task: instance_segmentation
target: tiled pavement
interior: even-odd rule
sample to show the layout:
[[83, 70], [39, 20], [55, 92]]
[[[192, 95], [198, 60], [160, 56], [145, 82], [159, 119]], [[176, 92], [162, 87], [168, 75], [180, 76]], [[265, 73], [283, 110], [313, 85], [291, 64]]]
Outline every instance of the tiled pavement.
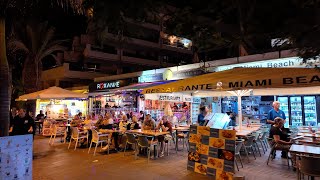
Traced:
[[[135, 180], [139, 179], [146, 180], [160, 180], [164, 179], [168, 180], [209, 179], [209, 178], [187, 170], [187, 154], [186, 150], [177, 153], [173, 150], [174, 146], [172, 144], [170, 155], [154, 160], [150, 160], [148, 165], [146, 157], [139, 157], [136, 161], [133, 155], [123, 156], [123, 153], [112, 153], [108, 155], [101, 153], [97, 153], [96, 156], [87, 153], [88, 148], [78, 149], [75, 152], [73, 149], [67, 150], [67, 144], [61, 144], [58, 140], [54, 147], [48, 146], [48, 138], [36, 137], [34, 144], [33, 178], [33, 179], [38, 180], [42, 179], [44, 180], [67, 179], [84, 180], [88, 179], [92, 180], [99, 179], [114, 179], [119, 180], [123, 179], [130, 180]], [[249, 164], [245, 159], [244, 168], [240, 168], [240, 172], [235, 172], [239, 175], [244, 175], [246, 180], [251, 179], [267, 180], [274, 179], [295, 179], [296, 175], [293, 171], [288, 169], [286, 165], [286, 161], [279, 159], [273, 160], [269, 166], [266, 165], [266, 155], [259, 157], [254, 161], [252, 156]]]

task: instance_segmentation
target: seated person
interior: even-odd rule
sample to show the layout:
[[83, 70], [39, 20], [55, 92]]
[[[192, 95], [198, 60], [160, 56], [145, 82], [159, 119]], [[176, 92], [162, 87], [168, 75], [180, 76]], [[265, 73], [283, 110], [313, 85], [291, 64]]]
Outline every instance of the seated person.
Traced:
[[[106, 113], [105, 119], [102, 122], [99, 126], [99, 129], [113, 129], [113, 121], [111, 113]], [[111, 137], [108, 138], [114, 137], [113, 138], [115, 146], [115, 148], [116, 152], [119, 148], [118, 138], [118, 134], [117, 132], [113, 132]], [[106, 146], [101, 149], [105, 150], [109, 149], [109, 144], [106, 145]]]
[[123, 115], [120, 121], [119, 125], [119, 129], [120, 131], [124, 131], [127, 130], [127, 123], [128, 125], [127, 116], [125, 115]]
[[78, 115], [75, 115], [72, 121], [70, 123], [71, 128], [72, 127], [76, 127], [80, 126], [82, 122]]
[[150, 114], [146, 115], [146, 117], [143, 123], [143, 130], [154, 130], [156, 125], [154, 120], [152, 118]]
[[102, 115], [98, 115], [98, 119], [96, 123], [95, 122], [95, 127], [97, 127], [97, 128], [102, 124], [103, 120], [103, 116]]
[[110, 113], [106, 113], [105, 117], [101, 123], [98, 127], [98, 129], [112, 129], [113, 127], [113, 120]]
[[[285, 150], [282, 152], [285, 152], [289, 151], [290, 147], [291, 147], [292, 143], [291, 141], [286, 141], [282, 139], [283, 135], [282, 129], [284, 124], [284, 120], [282, 118], [278, 117], [274, 119], [274, 125], [271, 127], [270, 132], [269, 138], [274, 140], [276, 150]], [[291, 153], [291, 156], [293, 167], [295, 167], [295, 154], [293, 153]], [[282, 157], [287, 158], [286, 155], [285, 153], [285, 155], [282, 153]]]
[[132, 117], [132, 123], [129, 123], [127, 126], [127, 130], [130, 130], [141, 129], [139, 125], [137, 117], [134, 115]]
[[[156, 128], [158, 130], [162, 129], [160, 130], [163, 132], [170, 132], [171, 135], [172, 131], [172, 126], [170, 122], [168, 121], [167, 116], [163, 116]], [[158, 139], [160, 143], [160, 157], [163, 157], [164, 155], [164, 148], [163, 141], [165, 140], [165, 136], [158, 136]]]
[[87, 115], [86, 118], [83, 123], [86, 125], [87, 125], [91, 124], [92, 120], [91, 116], [89, 115]]

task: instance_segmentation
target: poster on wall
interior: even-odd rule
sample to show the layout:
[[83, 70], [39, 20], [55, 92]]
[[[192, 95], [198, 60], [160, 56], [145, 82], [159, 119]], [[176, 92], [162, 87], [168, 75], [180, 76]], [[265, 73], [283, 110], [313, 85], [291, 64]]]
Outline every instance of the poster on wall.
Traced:
[[21, 135], [19, 136], [12, 136], [0, 137], [0, 179], [15, 179], [32, 180], [32, 170], [33, 148], [33, 135]]
[[188, 154], [188, 160], [187, 169], [204, 175], [212, 177], [217, 180], [232, 180], [234, 175], [234, 163], [235, 159], [234, 157], [235, 149], [236, 131], [232, 130], [217, 129], [201, 126], [194, 126], [194, 125], [190, 127], [189, 145], [190, 147]]

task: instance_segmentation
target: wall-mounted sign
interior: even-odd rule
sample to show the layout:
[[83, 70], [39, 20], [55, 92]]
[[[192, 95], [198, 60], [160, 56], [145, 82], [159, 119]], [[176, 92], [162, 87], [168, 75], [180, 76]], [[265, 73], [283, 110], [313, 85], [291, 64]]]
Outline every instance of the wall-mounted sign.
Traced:
[[129, 82], [125, 80], [118, 80], [116, 81], [99, 82], [96, 82], [89, 85], [89, 92], [110, 91], [108, 90], [119, 88], [125, 86], [129, 84]]
[[193, 101], [193, 97], [189, 95], [183, 95], [183, 102], [192, 102]]
[[162, 81], [163, 79], [163, 74], [161, 73], [157, 74], [153, 74], [147, 75], [143, 75], [138, 78], [138, 82], [151, 82]]
[[287, 68], [285, 67], [295, 68], [299, 67], [304, 68], [312, 67], [311, 63], [312, 64], [315, 65], [320, 64], [320, 59], [307, 61], [310, 63], [303, 63], [303, 61], [301, 58], [295, 57], [291, 57], [289, 58], [285, 58], [270, 60], [258, 61], [245, 63], [241, 63], [237, 64], [227, 65], [217, 67], [213, 67], [208, 71], [215, 72], [222, 71], [231, 69], [236, 67], [251, 68]]
[[193, 97], [193, 103], [200, 104], [201, 102], [201, 98], [199, 97]]
[[181, 102], [182, 100], [182, 96], [180, 95], [159, 95], [159, 99], [157, 100], [164, 101], [172, 101]]
[[[187, 91], [193, 92], [198, 91], [214, 90], [217, 91], [224, 90], [222, 91], [245, 89], [273, 88], [284, 88], [301, 87], [320, 86], [320, 77], [318, 69], [304, 68], [284, 68], [280, 69], [276, 68], [239, 68], [237, 69], [229, 70], [229, 71], [213, 73], [209, 74], [203, 79], [203, 77], [196, 77], [192, 79], [188, 79], [165, 84], [156, 86], [149, 88], [144, 89], [143, 93], [167, 93]], [[229, 78], [232, 74], [236, 74], [239, 76], [234, 76], [233, 78]]]
[[173, 73], [173, 76], [171, 80], [174, 80], [183, 79], [196, 76], [201, 75], [206, 73], [201, 69], [194, 69], [192, 70], [177, 71]]

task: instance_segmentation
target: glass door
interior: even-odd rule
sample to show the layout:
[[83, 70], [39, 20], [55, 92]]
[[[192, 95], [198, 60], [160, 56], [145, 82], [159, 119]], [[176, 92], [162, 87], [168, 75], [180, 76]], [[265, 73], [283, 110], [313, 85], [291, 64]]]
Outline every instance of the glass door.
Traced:
[[290, 97], [291, 114], [291, 116], [292, 126], [296, 127], [297, 126], [302, 126], [303, 124], [302, 113], [303, 113], [302, 109], [301, 98], [300, 96], [292, 96], [294, 97]]
[[284, 127], [289, 128], [290, 117], [289, 116], [289, 108], [288, 97], [278, 97], [278, 101], [280, 102], [280, 110], [281, 110], [285, 113], [286, 119], [286, 124], [285, 122]]
[[317, 121], [316, 100], [315, 96], [305, 96], [304, 99], [304, 105], [305, 121], [305, 125], [311, 126], [315, 126], [317, 125]]

